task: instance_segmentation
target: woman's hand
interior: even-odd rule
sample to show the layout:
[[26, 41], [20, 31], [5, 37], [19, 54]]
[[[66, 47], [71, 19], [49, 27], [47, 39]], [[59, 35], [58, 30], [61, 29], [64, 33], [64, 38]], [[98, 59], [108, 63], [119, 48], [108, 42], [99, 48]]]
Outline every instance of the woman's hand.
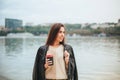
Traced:
[[53, 65], [53, 61], [52, 61], [48, 58], [46, 56], [46, 60], [44, 65], [45, 69], [46, 69], [52, 65]]
[[67, 66], [69, 62], [69, 58], [70, 54], [65, 50], [64, 54], [65, 58], [65, 62]]
[[44, 65], [45, 69], [47, 69], [49, 67], [47, 57]]

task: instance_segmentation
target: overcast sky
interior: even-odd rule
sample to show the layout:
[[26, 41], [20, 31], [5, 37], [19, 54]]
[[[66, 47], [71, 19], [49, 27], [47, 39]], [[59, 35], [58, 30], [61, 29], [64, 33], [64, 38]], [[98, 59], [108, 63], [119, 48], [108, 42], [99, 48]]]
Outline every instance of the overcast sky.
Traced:
[[0, 25], [4, 25], [5, 18], [22, 19], [24, 24], [28, 22], [31, 22], [35, 24], [48, 23], [60, 22], [65, 23], [92, 23], [97, 22], [95, 23], [112, 22], [117, 22], [120, 17], [120, 0], [0, 0]]

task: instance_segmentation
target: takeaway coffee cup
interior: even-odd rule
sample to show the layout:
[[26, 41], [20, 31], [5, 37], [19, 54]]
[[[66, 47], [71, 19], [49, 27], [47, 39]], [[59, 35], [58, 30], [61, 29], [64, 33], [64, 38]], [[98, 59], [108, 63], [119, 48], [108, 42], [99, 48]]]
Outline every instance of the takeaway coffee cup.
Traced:
[[51, 66], [53, 65], [53, 55], [51, 54], [47, 54], [47, 56], [46, 56], [50, 67]]

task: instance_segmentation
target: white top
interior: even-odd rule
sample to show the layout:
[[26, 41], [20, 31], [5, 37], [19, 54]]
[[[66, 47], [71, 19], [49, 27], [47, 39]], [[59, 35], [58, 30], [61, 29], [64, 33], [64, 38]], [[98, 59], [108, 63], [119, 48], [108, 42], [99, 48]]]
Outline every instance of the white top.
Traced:
[[63, 45], [58, 46], [57, 48], [55, 47], [49, 46], [49, 48], [47, 52], [47, 54], [53, 54], [53, 62], [54, 62], [52, 66], [48, 68], [47, 69], [45, 73], [46, 79], [67, 79], [66, 69], [65, 68], [65, 64], [63, 56], [63, 49], [64, 51]]

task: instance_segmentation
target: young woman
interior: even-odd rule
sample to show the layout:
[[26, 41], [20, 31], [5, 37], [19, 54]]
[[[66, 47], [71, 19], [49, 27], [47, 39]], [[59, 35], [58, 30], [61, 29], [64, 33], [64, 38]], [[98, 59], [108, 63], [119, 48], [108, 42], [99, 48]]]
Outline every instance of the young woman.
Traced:
[[51, 28], [45, 45], [40, 47], [38, 50], [35, 61], [33, 72], [33, 80], [78, 80], [78, 75], [77, 70], [76, 63], [74, 55], [73, 49], [70, 45], [66, 44], [65, 43], [65, 28], [63, 24], [59, 23], [54, 23], [56, 24], [53, 24]]

